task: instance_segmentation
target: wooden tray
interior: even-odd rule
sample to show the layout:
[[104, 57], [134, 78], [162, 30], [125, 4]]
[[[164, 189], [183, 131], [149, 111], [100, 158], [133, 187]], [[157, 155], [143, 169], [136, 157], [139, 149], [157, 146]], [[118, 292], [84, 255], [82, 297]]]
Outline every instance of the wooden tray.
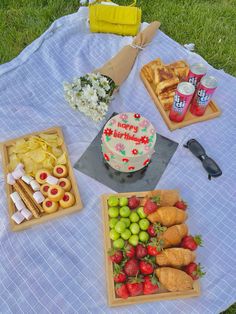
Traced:
[[[38, 132], [31, 133], [18, 138], [12, 139], [1, 144], [3, 165], [3, 169], [5, 178], [5, 182], [7, 195], [8, 208], [10, 221], [10, 226], [12, 231], [21, 231], [23, 230], [50, 220], [56, 218], [75, 212], [81, 210], [83, 206], [81, 200], [76, 180], [74, 176], [73, 169], [69, 157], [67, 149], [62, 131], [60, 127], [54, 127]], [[15, 141], [21, 139], [25, 139], [33, 135], [38, 135], [41, 133], [45, 133], [49, 134], [56, 133], [63, 139], [62, 149], [66, 154], [67, 158], [68, 176], [70, 179], [72, 186], [72, 190], [71, 190], [74, 195], [76, 200], [75, 204], [71, 207], [66, 209], [59, 208], [57, 212], [50, 214], [43, 214], [39, 219], [33, 218], [28, 221], [24, 221], [19, 225], [14, 222], [10, 217], [12, 216], [15, 211], [15, 207], [9, 195], [13, 192], [13, 187], [7, 183], [7, 177], [9, 160], [8, 151], [8, 147], [12, 145]]]
[[[164, 300], [169, 300], [187, 298], [196, 297], [200, 295], [200, 285], [199, 280], [194, 281], [193, 289], [188, 291], [180, 292], [170, 292], [166, 290], [163, 286], [161, 286], [158, 293], [149, 295], [143, 295], [135, 297], [129, 297], [128, 299], [124, 299], [116, 297], [113, 276], [113, 268], [112, 264], [109, 260], [107, 254], [112, 245], [112, 241], [109, 237], [109, 225], [108, 206], [107, 202], [108, 198], [112, 195], [119, 197], [131, 197], [133, 194], [142, 199], [147, 195], [148, 191], [144, 192], [135, 192], [112, 194], [108, 194], [102, 195], [102, 209], [103, 223], [104, 245], [105, 266], [107, 287], [108, 305], [112, 307], [118, 306], [129, 305], [133, 305], [139, 303], [152, 302]], [[156, 190], [152, 192], [164, 195], [168, 190]], [[141, 205], [143, 205], [142, 200], [141, 201]], [[177, 192], [175, 189], [173, 192]]]
[[146, 88], [153, 100], [155, 104], [162, 116], [169, 129], [172, 131], [195, 123], [209, 120], [217, 117], [221, 115], [221, 110], [213, 100], [211, 100], [208, 106], [204, 115], [198, 117], [194, 115], [192, 115], [190, 111], [187, 111], [186, 115], [183, 121], [178, 123], [174, 122], [169, 119], [169, 111], [165, 111], [163, 107], [160, 102], [160, 101], [153, 88], [153, 84], [149, 83], [141, 69], [140, 76]]

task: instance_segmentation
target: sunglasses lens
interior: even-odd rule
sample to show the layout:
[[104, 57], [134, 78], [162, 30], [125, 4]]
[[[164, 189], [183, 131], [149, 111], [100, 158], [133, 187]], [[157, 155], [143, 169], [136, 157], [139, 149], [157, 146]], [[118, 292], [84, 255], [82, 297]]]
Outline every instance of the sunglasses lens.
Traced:
[[190, 140], [189, 142], [188, 140], [187, 146], [192, 153], [197, 157], [199, 157], [203, 155], [205, 155], [205, 151], [203, 147], [202, 147], [200, 143], [195, 140]]
[[222, 173], [221, 169], [219, 167], [214, 160], [208, 157], [209, 158], [204, 159], [202, 162], [203, 166], [208, 173], [209, 174], [214, 177], [217, 177], [221, 175]]

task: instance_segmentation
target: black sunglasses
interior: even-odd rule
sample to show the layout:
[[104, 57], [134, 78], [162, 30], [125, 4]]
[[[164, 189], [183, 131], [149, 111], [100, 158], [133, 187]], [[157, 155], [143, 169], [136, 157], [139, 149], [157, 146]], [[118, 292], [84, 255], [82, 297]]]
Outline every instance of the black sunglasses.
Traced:
[[205, 150], [197, 140], [193, 139], [191, 139], [184, 145], [182, 145], [186, 148], [187, 148], [202, 162], [203, 166], [207, 172], [208, 174], [208, 179], [211, 180], [211, 177], [218, 177], [222, 175], [222, 172], [220, 168], [212, 158], [208, 157], [205, 151]]

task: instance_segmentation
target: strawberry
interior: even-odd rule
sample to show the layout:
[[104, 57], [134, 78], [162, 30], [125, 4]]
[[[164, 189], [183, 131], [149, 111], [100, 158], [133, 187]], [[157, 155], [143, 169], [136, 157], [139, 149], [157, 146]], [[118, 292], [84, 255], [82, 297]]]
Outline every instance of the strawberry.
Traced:
[[128, 199], [128, 205], [130, 209], [137, 209], [135, 208], [139, 207], [140, 203], [140, 199], [135, 196], [132, 196], [132, 197]]
[[111, 261], [114, 263], [115, 263], [119, 264], [122, 260], [123, 259], [123, 255], [122, 251], [118, 250], [116, 250], [113, 248], [109, 250], [108, 253], [109, 256]]
[[147, 216], [148, 215], [154, 212], [158, 209], [159, 205], [160, 198], [159, 197], [155, 197], [151, 199], [147, 199], [144, 205], [144, 212]]
[[188, 206], [187, 207], [187, 203], [182, 200], [181, 201], [177, 201], [174, 206], [180, 209], [185, 210], [186, 210]]
[[153, 261], [149, 258], [145, 257], [147, 258], [144, 258], [144, 259], [140, 261], [139, 266], [140, 270], [142, 274], [147, 275], [152, 274], [154, 271], [154, 265]]
[[159, 240], [159, 242], [156, 238], [152, 238], [150, 242], [148, 243], [147, 248], [147, 253], [152, 256], [156, 256], [156, 255], [160, 254], [161, 251], [163, 247], [163, 240]]
[[129, 260], [125, 263], [124, 268], [125, 273], [129, 276], [136, 276], [139, 272], [139, 267], [138, 260], [134, 258], [133, 258]]
[[114, 263], [114, 281], [117, 283], [121, 283], [126, 281], [127, 277], [123, 270], [122, 269], [119, 264]]
[[183, 238], [181, 242], [181, 247], [192, 250], [192, 251], [196, 250], [198, 246], [202, 246], [202, 240], [201, 235], [197, 235], [193, 237], [194, 236], [189, 235], [184, 237]]
[[121, 298], [126, 299], [129, 297], [129, 292], [127, 288], [127, 285], [126, 284], [118, 283], [120, 284], [116, 284], [115, 289], [117, 296]]
[[140, 259], [146, 256], [147, 254], [147, 249], [145, 245], [143, 244], [138, 244], [136, 247], [136, 256], [139, 260]]
[[155, 223], [150, 225], [149, 226], [147, 230], [147, 231], [151, 237], [159, 236], [159, 235], [165, 231], [166, 231], [167, 228], [163, 226], [162, 227], [160, 223]]
[[191, 276], [193, 280], [197, 280], [199, 278], [204, 276], [205, 275], [205, 271], [204, 273], [200, 264], [201, 263], [197, 264], [193, 262], [184, 267], [184, 271], [189, 275]]
[[157, 279], [155, 275], [151, 276], [145, 276], [144, 279], [144, 289], [143, 291], [144, 295], [149, 294], [153, 294], [157, 292], [159, 288], [159, 284], [160, 285], [158, 280]]
[[135, 247], [129, 244], [127, 244], [124, 249], [125, 255], [125, 256], [129, 258], [133, 258], [135, 255], [135, 251], [136, 253]]
[[143, 294], [143, 286], [142, 279], [137, 277], [130, 279], [127, 284], [127, 288], [129, 292], [130, 296], [137, 296]]

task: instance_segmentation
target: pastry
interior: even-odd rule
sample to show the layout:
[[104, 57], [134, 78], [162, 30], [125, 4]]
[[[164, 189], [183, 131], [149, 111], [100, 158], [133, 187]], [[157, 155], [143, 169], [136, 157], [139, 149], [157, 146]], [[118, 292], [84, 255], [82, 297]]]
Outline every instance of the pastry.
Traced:
[[29, 197], [29, 196], [26, 192], [22, 187], [19, 182], [16, 182], [13, 187], [20, 196], [21, 198], [24, 202], [27, 207], [32, 213], [35, 218], [39, 218], [40, 216], [40, 212], [36, 204], [37, 203], [32, 202], [32, 201]]
[[176, 88], [179, 82], [179, 79], [176, 77], [166, 80], [160, 82], [156, 87], [156, 92], [158, 95], [170, 89], [172, 89]]
[[41, 193], [45, 196], [48, 196], [48, 190], [50, 186], [48, 183], [44, 183], [46, 184], [43, 184], [40, 188]]
[[169, 227], [171, 226], [180, 224], [184, 222], [187, 218], [187, 214], [186, 212], [182, 210], [177, 208], [177, 207], [170, 206], [168, 207], [161, 207], [155, 212], [148, 215], [148, 220], [152, 222], [153, 223], [158, 222], [165, 226]]
[[180, 291], [191, 290], [193, 287], [193, 279], [187, 274], [184, 271], [173, 268], [167, 267], [156, 268], [155, 272], [161, 284], [169, 291]]
[[160, 235], [158, 239], [163, 241], [164, 242], [163, 247], [165, 248], [177, 246], [181, 243], [182, 238], [188, 234], [188, 228], [186, 224], [181, 224], [179, 225], [175, 225], [170, 227]]
[[[43, 211], [43, 209], [41, 205], [40, 205], [36, 202], [35, 201], [33, 195], [32, 189], [21, 179], [19, 179], [18, 182], [19, 185], [22, 190], [26, 196], [32, 204], [37, 210], [40, 213], [44, 212]], [[36, 180], [35, 182], [38, 184]]]
[[67, 192], [71, 190], [71, 183], [69, 179], [65, 178], [60, 178], [58, 182], [58, 185], [62, 187], [66, 192], [67, 190]]
[[68, 208], [74, 205], [75, 201], [75, 198], [73, 194], [69, 192], [65, 192], [64, 196], [63, 197], [60, 201], [59, 203], [62, 208]]
[[156, 131], [154, 127], [148, 119], [138, 113], [124, 112], [126, 113], [121, 113], [114, 116], [107, 122], [103, 130], [101, 141], [101, 145], [104, 161], [105, 162], [114, 169], [118, 171], [127, 173], [137, 171], [143, 168], [149, 164], [154, 153], [154, 149], [156, 141]]
[[48, 171], [49, 170], [43, 169], [39, 169], [41, 170], [38, 170], [35, 176], [36, 181], [41, 184], [47, 183], [46, 182], [46, 180], [49, 175], [50, 175]]
[[45, 212], [49, 214], [49, 213], [53, 213], [57, 211], [58, 209], [58, 203], [53, 201], [48, 198], [46, 198], [43, 203], [42, 205]]
[[165, 249], [159, 253], [156, 257], [156, 263], [160, 266], [165, 266], [180, 267], [185, 266], [194, 261], [196, 257], [195, 252], [191, 251], [192, 250], [181, 248], [168, 248], [170, 249]]
[[158, 196], [160, 199], [160, 205], [161, 207], [170, 206], [174, 206], [175, 203], [180, 200], [179, 194], [177, 190], [159, 190], [161, 191], [155, 190], [157, 191], [151, 191], [147, 193], [146, 197], [141, 199], [141, 206], [143, 206], [148, 198], [153, 198]]
[[67, 166], [62, 165], [58, 165], [54, 167], [53, 171], [53, 175], [58, 178], [66, 177], [68, 175], [68, 171], [66, 167]]
[[57, 202], [62, 199], [62, 196], [63, 198], [65, 192], [62, 187], [61, 187], [58, 185], [53, 185], [49, 187], [48, 192], [48, 198], [52, 201]]

